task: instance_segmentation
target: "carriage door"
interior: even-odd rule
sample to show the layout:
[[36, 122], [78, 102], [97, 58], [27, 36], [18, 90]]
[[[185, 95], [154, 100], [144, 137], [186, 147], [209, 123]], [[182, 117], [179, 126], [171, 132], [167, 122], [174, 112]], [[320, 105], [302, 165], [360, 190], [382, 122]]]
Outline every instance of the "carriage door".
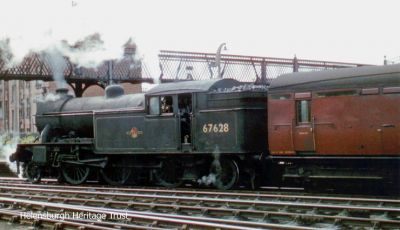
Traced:
[[315, 150], [314, 130], [312, 117], [311, 114], [311, 95], [310, 91], [305, 93], [295, 93], [295, 110], [294, 127], [293, 133], [294, 137], [294, 145], [296, 153], [301, 153], [314, 152]]
[[182, 146], [183, 151], [185, 147], [191, 146], [193, 138], [192, 135], [192, 120], [193, 116], [192, 111], [192, 94], [182, 94], [178, 95], [178, 104], [180, 124], [180, 133], [181, 133], [180, 137], [182, 145]]
[[400, 126], [399, 128], [400, 118], [399, 116], [400, 112], [400, 106], [399, 108], [400, 100], [400, 87], [388, 87], [383, 89], [383, 97], [379, 101], [381, 102], [377, 107], [379, 106], [380, 111], [394, 111], [392, 112], [386, 112], [380, 116], [381, 121], [380, 126], [378, 130], [381, 136], [381, 142], [382, 150], [383, 154], [390, 155], [396, 154], [400, 153]]

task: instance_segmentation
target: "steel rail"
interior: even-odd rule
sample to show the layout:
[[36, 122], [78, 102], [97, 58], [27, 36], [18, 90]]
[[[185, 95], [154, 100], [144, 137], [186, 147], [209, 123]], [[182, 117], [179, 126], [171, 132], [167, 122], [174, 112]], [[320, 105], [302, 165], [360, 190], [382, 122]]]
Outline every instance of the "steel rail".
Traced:
[[[43, 222], [49, 222], [57, 228], [65, 226], [65, 225], [79, 228], [80, 230], [83, 226], [86, 229], [109, 229], [122, 228], [137, 229], [156, 230], [160, 230], [164, 228], [146, 227], [148, 226], [129, 224], [112, 222], [96, 221], [95, 222], [88, 220], [83, 219], [63, 218], [44, 218], [39, 215], [34, 218], [20, 218], [27, 212], [23, 210], [15, 210], [5, 209], [0, 208], [0, 219], [8, 219], [1, 216], [8, 216], [11, 222], [19, 222], [22, 224], [29, 223], [32, 225], [43, 225]], [[63, 223], [59, 222], [59, 220], [67, 220]]]
[[321, 215], [316, 211], [313, 213], [285, 212], [260, 210], [244, 209], [238, 209], [226, 207], [205, 207], [181, 205], [159, 204], [155, 203], [135, 202], [113, 201], [107, 200], [89, 199], [58, 197], [50, 197], [37, 195], [15, 194], [8, 194], [0, 193], [0, 197], [4, 196], [16, 198], [24, 198], [29, 200], [53, 202], [57, 202], [77, 204], [89, 206], [99, 204], [104, 206], [118, 208], [118, 209], [125, 208], [125, 210], [135, 208], [141, 210], [145, 207], [147, 211], [153, 211], [174, 213], [175, 212], [184, 213], [190, 215], [198, 214], [216, 217], [224, 217], [228, 216], [238, 218], [242, 218], [261, 221], [267, 219], [274, 219], [285, 218], [283, 221], [289, 220], [294, 221], [298, 220], [312, 222], [316, 220], [320, 221], [324, 220], [329, 221], [332, 225], [340, 221], [355, 225], [369, 225], [373, 226], [377, 224], [388, 226], [400, 226], [400, 220], [394, 220], [375, 218], [351, 217], [336, 215]]
[[77, 229], [86, 229], [107, 230], [114, 230], [115, 228], [116, 227], [112, 228], [102, 226], [98, 226], [91, 224], [87, 222], [77, 222], [74, 220], [67, 219], [67, 220], [48, 218], [40, 216], [39, 216], [35, 219], [30, 220], [21, 218], [21, 214], [22, 212], [0, 209], [0, 219], [4, 219], [3, 215], [4, 216], [8, 216], [10, 221], [15, 222], [19, 221], [20, 222], [32, 222], [32, 225], [42, 225], [45, 223], [56, 226], [56, 230], [58, 228], [66, 227], [64, 226], [74, 227]]
[[[61, 197], [51, 197], [47, 199], [48, 201], [55, 200], [64, 202], [68, 201], [75, 202], [86, 202], [86, 204], [103, 202], [104, 205], [112, 206], [127, 207], [122, 205], [130, 204], [130, 207], [140, 206], [152, 210], [160, 208], [162, 211], [183, 212], [197, 211], [203, 214], [210, 214], [231, 212], [233, 217], [238, 218], [242, 217], [255, 220], [253, 215], [258, 215], [257, 219], [260, 219], [260, 215], [263, 213], [265, 219], [272, 219], [277, 216], [282, 217], [287, 217], [295, 222], [298, 220], [301, 222], [305, 220], [309, 222], [316, 219], [323, 220], [330, 220], [330, 223], [343, 222], [346, 224], [353, 223], [360, 223], [369, 224], [369, 226], [379, 225], [386, 226], [400, 226], [398, 220], [383, 219], [382, 218], [389, 218], [384, 214], [379, 214], [381, 218], [377, 215], [375, 217], [371, 214], [373, 218], [360, 218], [347, 216], [346, 212], [349, 209], [345, 209], [335, 215], [318, 215], [319, 209], [308, 210], [308, 214], [304, 213], [289, 212], [293, 208], [288, 205], [281, 208], [277, 208], [278, 211], [255, 210], [249, 210], [253, 208], [258, 208], [258, 206], [248, 206], [246, 210], [242, 210], [243, 206], [238, 209], [233, 209], [229, 203], [221, 204], [219, 205], [228, 205], [224, 207], [220, 207], [200, 206], [203, 205], [212, 205], [212, 203], [208, 203], [208, 197], [196, 197], [198, 196], [197, 192], [206, 193], [201, 195], [206, 195], [210, 193], [215, 197], [216, 193], [222, 193], [222, 195], [218, 194], [218, 198], [224, 195], [234, 196], [239, 195], [238, 199], [243, 194], [249, 195], [251, 197], [263, 195], [271, 196], [271, 194], [233, 193], [209, 191], [168, 190], [128, 188], [122, 188], [126, 191], [127, 190], [145, 193], [157, 193], [172, 194], [174, 198], [168, 201], [162, 198], [161, 202], [169, 202], [169, 204], [158, 204], [153, 202], [158, 200], [158, 198], [153, 197], [148, 199], [150, 199], [151, 204], [146, 204], [142, 202], [122, 201], [102, 200]], [[67, 189], [72, 189], [76, 193], [76, 189], [86, 189], [91, 191], [96, 190], [110, 191], [120, 190], [119, 188], [107, 187], [79, 186], [69, 186], [52, 185], [48, 186], [44, 186], [47, 191], [49, 187], [53, 187]], [[176, 195], [181, 193], [186, 194], [197, 195], [193, 198], [202, 198], [206, 202], [196, 204], [197, 206], [184, 205], [178, 204], [181, 202]], [[393, 204], [398, 204], [399, 200], [376, 199], [356, 198], [358, 200], [363, 202], [367, 201], [370, 202], [374, 201], [376, 206], [377, 205], [381, 207], [388, 202], [393, 201]], [[40, 197], [35, 195], [7, 194], [4, 196], [17, 197], [17, 196], [22, 197], [40, 198], [44, 199], [46, 197]], [[104, 197], [110, 199], [120, 198], [121, 193], [112, 193], [111, 197], [109, 193], [100, 193], [109, 195]], [[338, 198], [347, 202], [347, 205], [351, 203], [355, 198], [332, 197], [337, 200]], [[122, 193], [124, 198], [130, 198], [125, 195], [129, 195], [134, 198], [139, 196], [139, 197], [143, 198], [143, 194], [130, 194]], [[27, 188], [26, 191], [33, 187], [37, 190], [39, 187], [43, 187], [43, 185], [39, 185], [25, 184]], [[295, 203], [294, 207], [299, 201], [297, 196], [289, 196]], [[350, 210], [350, 212], [356, 211], [359, 212], [363, 212], [360, 210]], [[22, 187], [24, 184], [17, 184], [17, 187]], [[96, 194], [96, 198], [105, 196]], [[275, 194], [272, 196], [284, 196]], [[315, 200], [318, 202], [324, 202], [320, 200]], [[395, 219], [399, 216], [395, 214]], [[11, 184], [3, 183], [2, 184], [10, 185]], [[66, 193], [70, 195], [72, 193]]]
[[[282, 201], [274, 201], [252, 200], [216, 198], [198, 197], [180, 196], [172, 195], [174, 196], [157, 195], [135, 194], [88, 191], [65, 190], [55, 189], [44, 189], [30, 188], [29, 191], [54, 194], [67, 194], [97, 196], [114, 198], [119, 197], [130, 198], [134, 199], [141, 198], [150, 200], [169, 201], [176, 203], [184, 201], [189, 202], [194, 202], [194, 205], [208, 204], [207, 202], [214, 204], [231, 205], [240, 205], [256, 207], [259, 206], [272, 206], [289, 207], [308, 208], [312, 210], [315, 208], [331, 210], [363, 211], [387, 213], [385, 212], [400, 213], [400, 208], [387, 207], [365, 206], [357, 205], [359, 206], [341, 205], [322, 203], [321, 202], [317, 203], [292, 202]], [[18, 188], [6, 186], [0, 186], [0, 190], [20, 191], [27, 192], [27, 188]]]
[[351, 197], [352, 198], [345, 197], [317, 196], [295, 195], [277, 194], [254, 192], [255, 193], [241, 192], [232, 192], [210, 191], [184, 190], [178, 189], [174, 190], [164, 189], [154, 189], [126, 188], [87, 186], [73, 186], [51, 185], [25, 184], [9, 184], [0, 182], [0, 189], [2, 185], [6, 186], [27, 187], [50, 189], [51, 188], [64, 189], [77, 190], [81, 191], [83, 189], [93, 191], [102, 191], [117, 192], [117, 194], [128, 194], [122, 192], [130, 192], [128, 195], [152, 193], [151, 195], [166, 194], [177, 196], [181, 194], [189, 195], [193, 195], [197, 197], [204, 194], [208, 198], [234, 197], [236, 199], [252, 198], [257, 201], [263, 201], [267, 199], [294, 200], [298, 202], [301, 200], [307, 200], [320, 202], [342, 202], [355, 205], [359, 202], [364, 204], [367, 203], [371, 203], [375, 206], [378, 205], [381, 207], [391, 205], [400, 207], [400, 200], [392, 199], [363, 198]]
[[[294, 213], [298, 209], [302, 209], [307, 208], [302, 212], [307, 211], [313, 214], [318, 214], [318, 212], [325, 212], [328, 210], [336, 209], [336, 213], [331, 213], [328, 215], [334, 216], [338, 216], [336, 221], [340, 221], [349, 222], [353, 221], [354, 224], [358, 220], [350, 216], [354, 213], [356, 217], [361, 213], [370, 212], [369, 216], [384, 216], [388, 214], [389, 218], [393, 216], [398, 216], [398, 214], [392, 214], [393, 210], [397, 211], [396, 212], [400, 211], [399, 209], [386, 209], [380, 208], [376, 215], [377, 209], [373, 209], [375, 213], [371, 213], [371, 209], [369, 206], [367, 211], [366, 207], [360, 206], [362, 207], [336, 206], [332, 207], [332, 205], [325, 205], [311, 204], [283, 202], [264, 202], [265, 206], [278, 206], [274, 208], [279, 212], [287, 212], [292, 209]], [[383, 224], [395, 226], [400, 226], [396, 220], [390, 221], [385, 221], [385, 219], [373, 218], [365, 218], [364, 222], [361, 220], [358, 222], [368, 223], [377, 224]], [[175, 205], [181, 202], [178, 198], [183, 198], [181, 197], [172, 197], [174, 198], [169, 200], [171, 205]], [[153, 202], [157, 200], [160, 202], [166, 202], [166, 199], [158, 200], [156, 196], [150, 196], [153, 198], [148, 201]], [[116, 196], [109, 196], [110, 199], [113, 199], [122, 194], [114, 193], [112, 194]], [[227, 205], [229, 208], [231, 204], [218, 202], [220, 206]], [[307, 216], [301, 216], [299, 212], [298, 218], [307, 220]], [[211, 203], [207, 204], [207, 202], [205, 203], [191, 204], [194, 205], [211, 205]], [[256, 208], [261, 206], [251, 206], [247, 205], [247, 208]], [[339, 217], [343, 215], [350, 218], [347, 219]], [[43, 191], [43, 189], [35, 189], [33, 190]], [[50, 192], [54, 194], [54, 189]], [[142, 197], [145, 195], [135, 195]], [[208, 201], [211, 199], [202, 199]], [[228, 200], [224, 199], [223, 201], [225, 202]], [[76, 193], [78, 191], [71, 191]], [[147, 198], [150, 195], [146, 195]], [[216, 200], [214, 197], [212, 200]], [[238, 202], [235, 199], [234, 202]], [[110, 205], [111, 201], [108, 202]], [[134, 195], [130, 197], [135, 197]], [[128, 203], [132, 201], [128, 201]], [[247, 203], [250, 201], [246, 201]]]
[[186, 226], [183, 228], [192, 227], [197, 227], [227, 229], [240, 230], [244, 229], [257, 228], [280, 229], [307, 230], [315, 229], [315, 228], [296, 226], [273, 224], [252, 222], [229, 220], [210, 218], [174, 215], [168, 214], [159, 214], [149, 213], [130, 211], [111, 209], [99, 208], [76, 205], [63, 204], [43, 202], [8, 198], [0, 197], [0, 202], [15, 205], [29, 206], [31, 208], [35, 206], [40, 209], [47, 208], [53, 208], [59, 210], [80, 211], [95, 213], [101, 213], [109, 215], [122, 214], [126, 214], [129, 218], [149, 221], [154, 224], [155, 220], [158, 223], [177, 224], [181, 226]]

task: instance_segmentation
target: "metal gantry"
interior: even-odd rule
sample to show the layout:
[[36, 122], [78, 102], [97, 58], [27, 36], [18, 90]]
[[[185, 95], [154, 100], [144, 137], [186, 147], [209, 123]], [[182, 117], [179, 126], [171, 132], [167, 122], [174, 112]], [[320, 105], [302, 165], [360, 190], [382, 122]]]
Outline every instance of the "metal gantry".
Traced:
[[[140, 61], [136, 60], [132, 57], [127, 56], [117, 60], [108, 60], [103, 62], [96, 68], [91, 68], [81, 67], [71, 62], [68, 57], [63, 57], [63, 63], [57, 63], [60, 73], [68, 84], [74, 89], [76, 96], [81, 96], [85, 89], [93, 85], [98, 85], [104, 88], [111, 81], [119, 83], [127, 82], [132, 83], [152, 82], [153, 80], [146, 65]], [[19, 65], [9, 68], [7, 67], [5, 62], [0, 59], [0, 80], [20, 80], [29, 81], [33, 80], [52, 81], [55, 71], [51, 62], [51, 56], [39, 54], [40, 53], [31, 53], [25, 57]]]
[[[164, 82], [182, 80], [200, 80], [204, 79], [217, 78], [219, 74], [219, 68], [222, 68], [221, 72], [222, 78], [232, 78], [244, 82], [254, 82], [267, 84], [273, 79], [282, 74], [293, 72], [314, 71], [329, 69], [363, 66], [366, 64], [349, 63], [299, 59], [295, 57], [293, 59], [281, 58], [235, 55], [209, 53], [189, 52], [161, 50], [159, 55], [161, 75], [159, 81]], [[219, 59], [220, 65], [217, 64]]]

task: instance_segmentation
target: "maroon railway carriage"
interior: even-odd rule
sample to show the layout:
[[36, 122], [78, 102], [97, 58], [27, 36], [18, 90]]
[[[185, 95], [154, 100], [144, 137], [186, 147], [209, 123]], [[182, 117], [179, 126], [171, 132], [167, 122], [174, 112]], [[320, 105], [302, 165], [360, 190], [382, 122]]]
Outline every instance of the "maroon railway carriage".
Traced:
[[304, 181], [317, 181], [329, 179], [345, 179], [355, 181], [352, 179], [367, 179], [386, 182], [399, 185], [400, 139], [400, 65], [384, 66], [363, 67], [314, 72], [306, 72], [283, 75], [279, 77], [271, 83], [268, 101], [268, 142], [272, 159], [283, 167], [283, 180], [294, 179]]

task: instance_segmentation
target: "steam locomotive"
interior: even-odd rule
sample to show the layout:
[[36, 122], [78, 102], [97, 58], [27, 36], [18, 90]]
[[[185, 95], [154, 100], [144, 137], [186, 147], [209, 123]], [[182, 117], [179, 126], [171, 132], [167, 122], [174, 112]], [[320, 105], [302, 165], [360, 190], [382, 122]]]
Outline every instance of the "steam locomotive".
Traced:
[[266, 86], [246, 84], [230, 79], [215, 79], [200, 81], [187, 81], [161, 84], [145, 93], [125, 95], [122, 88], [116, 85], [107, 86], [104, 97], [73, 98], [63, 89], [57, 90], [58, 100], [38, 102], [36, 124], [40, 134], [40, 143], [20, 144], [9, 159], [23, 165], [25, 175], [31, 182], [39, 182], [42, 177], [56, 177], [71, 184], [80, 184], [94, 176], [112, 185], [154, 183], [168, 187], [176, 187], [188, 182], [196, 184], [211, 184], [220, 189], [230, 189], [239, 185], [255, 187], [264, 184], [303, 183], [326, 181], [377, 181], [381, 183], [399, 185], [400, 147], [400, 65], [374, 66], [287, 74], [279, 77]]

